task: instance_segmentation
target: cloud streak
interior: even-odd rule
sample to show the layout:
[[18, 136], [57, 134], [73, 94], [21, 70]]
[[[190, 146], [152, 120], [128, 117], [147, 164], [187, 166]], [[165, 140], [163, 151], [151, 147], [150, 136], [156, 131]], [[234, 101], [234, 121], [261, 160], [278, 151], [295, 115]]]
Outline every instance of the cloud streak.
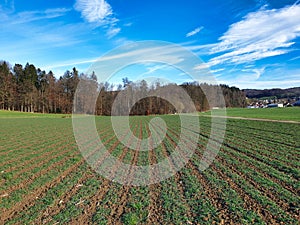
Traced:
[[232, 24], [224, 35], [219, 38], [220, 42], [210, 50], [210, 55], [217, 54], [219, 55], [213, 58], [208, 62], [212, 66], [227, 63], [239, 64], [251, 62], [265, 58], [285, 54], [291, 51], [290, 47], [295, 44], [294, 40], [300, 36], [300, 5], [293, 5], [293, 6], [277, 9], [267, 10], [263, 8], [256, 12], [249, 13], [239, 22]]
[[89, 59], [83, 59], [75, 61], [67, 61], [53, 64], [49, 65], [44, 65], [43, 68], [44, 69], [48, 70], [53, 69], [65, 67], [72, 66], [76, 66], [84, 64], [89, 64], [93, 63], [97, 61], [97, 58], [91, 58]]
[[190, 37], [195, 35], [201, 31], [204, 27], [202, 26], [203, 27], [199, 27], [190, 32], [186, 34], [186, 37]]
[[161, 64], [163, 65], [153, 65], [146, 68], [147, 70], [147, 72], [146, 72], [141, 75], [146, 75], [155, 73], [155, 72], [160, 70], [164, 70], [170, 67], [170, 66], [166, 64]]
[[121, 28], [117, 27], [112, 27], [110, 28], [109, 28], [106, 34], [109, 39], [110, 39], [117, 35], [121, 30]]
[[[20, 43], [26, 47], [30, 46], [34, 49], [38, 48], [42, 49], [59, 46], [66, 46], [71, 45], [79, 42], [74, 37], [75, 31], [81, 31], [84, 29], [83, 24], [63, 24], [58, 22], [55, 18], [61, 17], [67, 15], [68, 12], [72, 10], [71, 8], [50, 8], [52, 9], [29, 11], [25, 11], [17, 13], [9, 13], [0, 11], [0, 18], [2, 19], [2, 23], [0, 24], [0, 28], [5, 35], [0, 36], [0, 41], [3, 43], [13, 40], [17, 43], [9, 47], [12, 48]], [[47, 43], [47, 45], [39, 46], [39, 44], [44, 44]]]
[[42, 11], [26, 11], [18, 13], [16, 17], [14, 22], [11, 24], [22, 24], [40, 20], [57, 18], [63, 16], [68, 12], [72, 10], [69, 8], [55, 8], [53, 9], [49, 9]]

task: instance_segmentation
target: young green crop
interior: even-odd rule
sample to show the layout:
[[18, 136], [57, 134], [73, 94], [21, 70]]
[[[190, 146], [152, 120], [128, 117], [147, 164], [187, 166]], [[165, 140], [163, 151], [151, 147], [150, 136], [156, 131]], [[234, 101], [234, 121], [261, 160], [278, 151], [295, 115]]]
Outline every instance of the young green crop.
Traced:
[[[297, 224], [300, 200], [298, 196], [300, 167], [298, 160], [299, 156], [298, 124], [228, 119], [225, 138], [220, 151], [216, 159], [206, 171], [200, 172], [198, 167], [211, 131], [211, 117], [199, 117], [200, 126], [198, 146], [189, 162], [173, 176], [156, 185], [139, 187], [125, 187], [101, 177], [85, 163], [76, 144], [72, 128], [72, 120], [68, 118], [24, 115], [22, 119], [19, 115], [7, 115], [1, 119], [0, 111], [0, 203], [1, 223], [13, 224], [18, 223], [37, 223], [73, 222], [80, 218], [99, 224], [115, 223], [132, 224], [156, 222], [175, 224], [206, 224], [217, 223], [262, 224], [274, 222], [289, 224]], [[172, 153], [179, 140], [182, 130], [191, 128], [181, 128], [179, 115], [164, 115], [160, 116], [168, 126], [167, 135], [161, 144], [150, 152], [137, 151], [133, 148], [139, 148], [140, 141], [133, 143], [129, 136], [129, 132], [121, 138], [127, 143], [132, 142], [133, 149], [128, 148], [115, 136], [110, 117], [96, 117], [95, 120], [98, 133], [102, 142], [113, 156], [128, 164], [143, 165], [159, 163]], [[138, 116], [129, 118], [131, 130], [137, 138], [148, 138], [150, 134], [149, 122], [156, 116]], [[95, 151], [96, 141], [87, 136], [84, 141], [91, 154], [91, 158], [101, 156]], [[183, 133], [181, 137], [185, 143], [189, 143], [191, 137]], [[176, 166], [172, 160], [165, 170], [173, 170]], [[162, 131], [162, 124], [156, 124], [154, 132]], [[149, 147], [159, 140], [150, 139]], [[122, 170], [114, 175], [122, 176]], [[221, 132], [215, 132], [216, 138]], [[122, 196], [122, 202], [118, 201]]]

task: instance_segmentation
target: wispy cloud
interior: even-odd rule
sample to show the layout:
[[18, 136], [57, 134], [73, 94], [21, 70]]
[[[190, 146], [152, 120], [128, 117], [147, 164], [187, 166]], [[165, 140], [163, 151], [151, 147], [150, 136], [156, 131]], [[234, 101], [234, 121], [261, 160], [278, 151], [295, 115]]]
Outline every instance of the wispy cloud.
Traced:
[[247, 75], [242, 75], [238, 77], [237, 76], [237, 80], [241, 80], [247, 82], [251, 81], [255, 81], [259, 79], [263, 74], [265, 71], [265, 67], [263, 67], [259, 69], [258, 68], [252, 69], [242, 69], [241, 72], [243, 72]]
[[[218, 83], [225, 83], [231, 85], [237, 86], [240, 88], [255, 88], [259, 89], [270, 88], [279, 88], [296, 87], [300, 85], [300, 76], [299, 78], [300, 70], [298, 69], [287, 69], [286, 66], [281, 65], [277, 64], [271, 64], [269, 65], [265, 65], [261, 67], [240, 69], [236, 69], [229, 74], [225, 72], [225, 76], [218, 76]], [[234, 74], [234, 76], [230, 75]]]
[[226, 70], [224, 68], [220, 68], [220, 69], [211, 70], [212, 73], [216, 73]]
[[58, 60], [62, 58], [64, 54], [57, 54], [57, 50], [61, 49], [61, 51], [68, 52], [67, 48], [72, 47], [72, 51], [78, 51], [79, 44], [88, 40], [89, 36], [85, 35], [91, 29], [83, 23], [70, 23], [64, 20], [63, 16], [69, 16], [68, 12], [73, 9], [67, 8], [49, 8], [51, 9], [28, 11], [16, 12], [4, 11], [0, 10], [0, 28], [1, 32], [0, 39], [0, 46], [2, 57], [12, 63], [23, 63], [30, 62], [35, 64], [40, 67], [52, 60]]
[[146, 75], [155, 73], [157, 71], [161, 70], [165, 70], [165, 69], [170, 67], [170, 66], [166, 64], [157, 65], [153, 64], [155, 65], [150, 65], [145, 69], [147, 69], [147, 73], [146, 71], [143, 75]]
[[[38, 44], [47, 42], [48, 46], [39, 46], [43, 48], [50, 47], [71, 45], [78, 42], [78, 41], [73, 38], [69, 38], [77, 31], [82, 30], [82, 25], [78, 24], [63, 24], [54, 19], [68, 14], [67, 13], [73, 9], [67, 8], [53, 8], [51, 9], [42, 10], [34, 11], [25, 11], [16, 13], [6, 12], [0, 12], [0, 18], [2, 19], [2, 23], [0, 24], [0, 28], [5, 35], [0, 36], [0, 40], [5, 43], [13, 40], [17, 41], [22, 44], [26, 43], [24, 47], [28, 46], [28, 41], [30, 46], [35, 46], [34, 49], [38, 47]], [[13, 48], [17, 43], [9, 47]]]
[[205, 70], [209, 69], [209, 65], [205, 63], [200, 64], [196, 65], [193, 69], [197, 71], [201, 70]]
[[109, 28], [106, 34], [109, 39], [117, 35], [121, 30], [119, 27], [112, 27], [110, 28]]
[[20, 24], [27, 23], [40, 20], [46, 19], [50, 19], [59, 17], [63, 16], [68, 12], [72, 10], [69, 8], [55, 8], [53, 9], [49, 9], [42, 11], [26, 11], [18, 13], [15, 17], [15, 19], [13, 22], [13, 24]]
[[131, 22], [126, 23], [124, 25], [125, 27], [129, 27], [133, 25], [133, 23]]
[[104, 0], [77, 0], [74, 6], [75, 10], [79, 11], [80, 12], [83, 19], [89, 23], [91, 23], [97, 27], [102, 27], [106, 28], [106, 37], [111, 38], [118, 34], [121, 30], [121, 28], [117, 27], [117, 22], [119, 21], [115, 16], [112, 8], [110, 4]]
[[195, 35], [201, 31], [204, 27], [202, 26], [200, 27], [199, 27], [190, 32], [186, 34], [186, 37], [190, 37]]
[[187, 44], [187, 45], [183, 43], [182, 45], [184, 46], [191, 51], [201, 51], [205, 50], [206, 51], [211, 49], [217, 46], [219, 44], [215, 43], [211, 44], [197, 45], [190, 45], [190, 43]]
[[238, 64], [251, 62], [268, 57], [285, 54], [293, 50], [290, 47], [296, 42], [292, 41], [300, 36], [300, 5], [294, 5], [285, 8], [268, 10], [263, 8], [256, 12], [249, 13], [239, 22], [232, 24], [224, 35], [219, 38], [220, 42], [216, 46], [211, 49], [211, 54], [220, 54], [209, 61], [210, 66], [226, 63], [231, 63]]
[[265, 70], [264, 66], [263, 68], [259, 69], [255, 69], [251, 70], [255, 73], [254, 79], [258, 80], [263, 74]]
[[0, 11], [13, 12], [15, 9], [15, 5], [14, 0], [3, 0], [5, 1], [0, 1], [1, 5], [0, 3]]
[[8, 24], [10, 25], [25, 24], [30, 22], [43, 20], [52, 19], [64, 16], [65, 15], [70, 11], [73, 9], [69, 8], [54, 8], [43, 10], [28, 11], [24, 11], [16, 13], [14, 13], [14, 10], [3, 7], [0, 4], [0, 17], [2, 21], [2, 22], [1, 26], [6, 26], [2, 23], [10, 23]]
[[68, 67], [72, 66], [76, 66], [84, 64], [89, 64], [93, 63], [97, 61], [97, 58], [91, 58], [87, 59], [80, 59], [73, 61], [67, 61], [56, 63], [54, 63], [50, 65], [44, 65], [43, 68], [44, 69], [48, 70], [53, 69]]
[[266, 0], [255, 0], [257, 8], [258, 7], [262, 7], [268, 5], [268, 1]]
[[113, 12], [111, 6], [104, 0], [77, 0], [75, 4], [75, 9], [80, 12], [81, 12], [82, 17], [87, 21], [91, 23], [97, 23], [101, 24], [109, 22], [113, 14]]
[[296, 56], [298, 57], [295, 57], [289, 60], [290, 61], [292, 61], [300, 59], [300, 56]]
[[166, 76], [172, 80], [175, 80], [175, 76], [184, 71], [189, 79], [192, 79], [199, 82], [205, 82], [211, 84], [215, 84], [216, 82], [213, 76], [209, 71], [208, 66], [204, 66], [200, 59], [185, 49], [181, 48], [177, 45], [167, 45], [166, 43], [145, 41], [147, 42], [135, 42], [126, 46], [122, 46], [118, 49], [112, 51], [98, 59], [89, 69], [89, 72], [94, 71], [99, 75], [98, 80], [106, 79], [106, 77], [118, 72], [120, 68], [124, 68], [124, 65], [154, 63], [157, 65], [146, 66], [146, 70], [142, 75], [144, 76], [149, 75]]
[[122, 38], [118, 38], [113, 41], [114, 45], [117, 46], [125, 45], [133, 42], [133, 41], [128, 39], [124, 37], [120, 37]]

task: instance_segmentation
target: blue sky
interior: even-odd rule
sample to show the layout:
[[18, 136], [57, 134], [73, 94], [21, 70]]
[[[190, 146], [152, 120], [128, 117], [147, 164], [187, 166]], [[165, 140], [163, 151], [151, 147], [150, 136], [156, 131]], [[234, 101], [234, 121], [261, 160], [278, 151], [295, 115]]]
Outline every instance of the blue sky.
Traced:
[[[150, 1], [132, 0], [55, 0], [51, 1], [29, 0], [0, 0], [0, 59], [8, 61], [12, 64], [29, 62], [47, 71], [52, 70], [58, 78], [68, 69], [71, 70], [74, 66], [81, 72], [85, 72], [99, 57], [118, 46], [137, 41], [152, 40], [159, 40], [175, 43], [183, 46], [198, 56], [204, 63], [201, 67], [207, 68], [216, 78], [218, 82], [236, 86], [242, 88], [283, 88], [300, 86], [300, 8], [299, 1], [281, 0], [230, 0], [226, 1], [216, 0], [205, 1], [199, 0], [154, 0]], [[127, 67], [115, 77], [127, 76], [132, 79], [146, 75], [153, 77], [162, 77], [179, 83], [185, 80], [189, 81], [180, 71], [157, 63], [149, 63]]]

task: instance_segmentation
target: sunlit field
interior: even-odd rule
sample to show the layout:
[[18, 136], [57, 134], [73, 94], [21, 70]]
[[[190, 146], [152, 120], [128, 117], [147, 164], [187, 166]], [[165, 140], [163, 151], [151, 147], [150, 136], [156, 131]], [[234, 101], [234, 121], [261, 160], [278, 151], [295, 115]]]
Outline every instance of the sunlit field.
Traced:
[[[198, 146], [191, 160], [178, 172], [172, 177], [157, 184], [138, 187], [124, 186], [102, 177], [91, 169], [80, 154], [74, 138], [71, 118], [42, 115], [35, 117], [30, 114], [1, 112], [0, 121], [0, 203], [1, 223], [13, 224], [17, 223], [38, 224], [72, 223], [123, 224], [215, 224], [227, 222], [237, 224], [297, 224], [299, 220], [299, 182], [300, 176], [298, 124], [228, 119], [225, 139], [218, 155], [211, 166], [203, 172], [199, 171], [198, 167], [210, 133], [210, 117], [199, 117], [201, 126]], [[166, 123], [168, 127], [167, 135], [162, 144], [152, 151], [142, 152], [132, 150], [123, 145], [115, 136], [110, 122], [110, 117], [96, 117], [98, 133], [109, 152], [124, 163], [135, 165], [155, 164], [169, 155], [177, 144], [180, 132], [178, 115], [160, 116]], [[137, 137], [144, 138], [149, 137], [149, 123], [151, 116], [130, 117], [130, 128]], [[233, 115], [237, 110], [229, 110], [229, 115]], [[185, 141], [189, 141], [189, 136], [184, 136]], [[111, 171], [118, 169], [112, 166]], [[170, 161], [170, 167], [174, 166]]]

